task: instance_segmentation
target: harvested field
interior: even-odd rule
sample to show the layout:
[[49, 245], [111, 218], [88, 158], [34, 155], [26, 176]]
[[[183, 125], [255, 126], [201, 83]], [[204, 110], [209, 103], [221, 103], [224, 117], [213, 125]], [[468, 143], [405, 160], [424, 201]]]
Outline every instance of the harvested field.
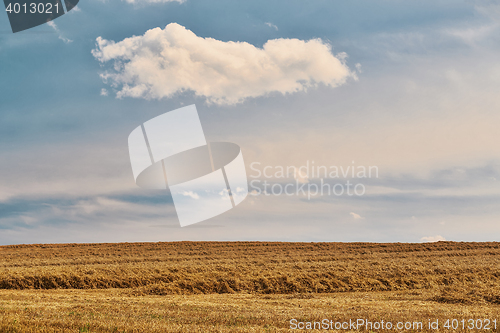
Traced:
[[498, 294], [492, 293], [500, 289], [500, 243], [462, 243], [442, 242], [425, 244], [313, 243], [207, 242], [178, 242], [174, 243], [150, 243], [35, 245], [6, 246], [0, 247], [0, 289], [81, 289], [132, 288], [139, 294], [199, 294], [240, 292], [266, 294], [323, 293], [354, 291], [385, 291], [431, 289], [442, 288], [445, 295], [451, 287], [464, 293], [475, 289], [486, 302], [498, 303]]
[[500, 243], [464, 243], [444, 242], [419, 244], [220, 242], [176, 242], [166, 243], [78, 244], [0, 246], [0, 328], [0, 332], [51, 332], [56, 331], [79, 332], [205, 332], [288, 331], [290, 319], [317, 320], [321, 318], [344, 319], [359, 316], [373, 319], [384, 318], [388, 320], [448, 318], [488, 318], [500, 321]]
[[[327, 319], [336, 322], [346, 322], [362, 318], [372, 322], [379, 321], [397, 323], [422, 322], [422, 330], [390, 330], [386, 332], [455, 332], [455, 330], [442, 329], [447, 319], [497, 319], [497, 330], [491, 322], [489, 332], [499, 332], [500, 310], [498, 306], [480, 304], [470, 305], [439, 303], [431, 301], [432, 293], [427, 291], [411, 292], [402, 291], [390, 292], [351, 292], [331, 294], [302, 294], [280, 295], [239, 294], [179, 295], [132, 297], [123, 289], [108, 289], [104, 290], [0, 290], [0, 332], [106, 332], [150, 332], [154, 333], [173, 332], [222, 332], [298, 332], [290, 329], [290, 320], [294, 319], [313, 322]], [[427, 330], [429, 320], [433, 322], [439, 320], [441, 330]], [[365, 330], [361, 326], [359, 330], [336, 330], [340, 332], [366, 331], [377, 332], [381, 330]], [[467, 330], [457, 329], [458, 332], [481, 332], [485, 330]]]

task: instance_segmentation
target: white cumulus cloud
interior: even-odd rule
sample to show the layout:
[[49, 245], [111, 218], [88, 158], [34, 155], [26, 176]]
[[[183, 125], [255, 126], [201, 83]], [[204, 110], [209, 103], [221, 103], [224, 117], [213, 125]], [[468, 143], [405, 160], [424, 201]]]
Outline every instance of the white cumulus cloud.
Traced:
[[447, 240], [443, 237], [439, 235], [434, 236], [422, 237], [420, 240], [423, 242], [432, 242], [445, 241]]
[[348, 78], [357, 78], [345, 63], [346, 53], [333, 56], [331, 46], [320, 39], [314, 39], [306, 41], [297, 39], [276, 39], [267, 41], [261, 49], [245, 42], [225, 42], [210, 38], [202, 38], [179, 24], [171, 23], [163, 29], [157, 28], [149, 30], [142, 36], [135, 36], [116, 42], [97, 37], [96, 49], [91, 51], [95, 58], [103, 63], [111, 62], [113, 66], [100, 76], [117, 90], [117, 98], [130, 97], [152, 99], [168, 98], [186, 91], [192, 91], [198, 96], [204, 96], [208, 103], [223, 104], [234, 104], [242, 102], [247, 98], [262, 96], [272, 92], [289, 93], [304, 91], [319, 84], [334, 87], [344, 84]]

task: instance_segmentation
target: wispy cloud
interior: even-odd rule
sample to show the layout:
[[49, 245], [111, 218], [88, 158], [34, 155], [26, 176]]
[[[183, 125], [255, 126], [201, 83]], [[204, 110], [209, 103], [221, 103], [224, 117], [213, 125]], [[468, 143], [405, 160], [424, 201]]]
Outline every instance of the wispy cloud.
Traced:
[[278, 31], [278, 27], [275, 25], [269, 22], [267, 22], [264, 24], [271, 28], [276, 29], [274, 30]]
[[434, 242], [443, 241], [447, 240], [443, 237], [439, 235], [435, 235], [437, 236], [433, 236], [423, 237], [419, 240], [421, 241], [424, 242]]
[[193, 199], [199, 199], [199, 195], [197, 193], [190, 191], [185, 191], [181, 193], [183, 194], [182, 195], [189, 197]]
[[187, 1], [185, 0], [125, 0], [126, 2], [134, 4], [146, 4], [161, 3], [174, 2], [183, 3]]
[[360, 215], [353, 212], [348, 213], [354, 218], [352, 219], [364, 219], [364, 217], [360, 216]]
[[58, 34], [58, 38], [62, 40], [63, 42], [68, 44], [69, 43], [73, 42], [73, 40], [63, 37], [62, 33], [61, 32], [54, 21], [50, 21], [46, 23], [55, 30]]

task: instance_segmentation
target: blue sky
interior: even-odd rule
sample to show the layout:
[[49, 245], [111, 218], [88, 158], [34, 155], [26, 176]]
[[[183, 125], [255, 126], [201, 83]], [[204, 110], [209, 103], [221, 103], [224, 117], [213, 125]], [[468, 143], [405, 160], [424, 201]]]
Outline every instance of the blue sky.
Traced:
[[[67, 242], [89, 242], [207, 240], [359, 241], [414, 242], [438, 239], [475, 241], [498, 240], [500, 209], [500, 132], [500, 100], [498, 93], [500, 86], [500, 6], [490, 1], [255, 1], [206, 1], [162, 2], [105, 0], [81, 0], [77, 9], [53, 21], [55, 25], [47, 24], [12, 35], [6, 14], [0, 16], [0, 206], [0, 244]], [[193, 226], [180, 229], [169, 193], [142, 190], [134, 184], [127, 148], [127, 136], [138, 124], [163, 113], [195, 102], [208, 140], [236, 142], [242, 149], [249, 176], [251, 162], [272, 166], [300, 166], [309, 161], [328, 166], [377, 165], [380, 178], [365, 180], [366, 194], [360, 197], [319, 196], [310, 200], [299, 196], [251, 196], [232, 211]], [[180, 90], [169, 96], [117, 96], [124, 86], [99, 77], [108, 72], [123, 80], [129, 73], [113, 67], [120, 60], [108, 46], [105, 60], [96, 56], [98, 38], [126, 47], [126, 39], [135, 36], [142, 42], [147, 31], [156, 28], [167, 31], [166, 26], [172, 23], [193, 33], [193, 41], [246, 42], [259, 54], [268, 41], [279, 39], [276, 56], [292, 57], [312, 64], [323, 56], [342, 60], [350, 74], [344, 77], [333, 70], [330, 80], [293, 93], [284, 86], [299, 80], [288, 67], [282, 69], [282, 85], [275, 85], [275, 77], [265, 71], [255, 72], [252, 78], [227, 71], [229, 80], [241, 79], [234, 90], [211, 82], [209, 76], [194, 77], [183, 92], [178, 79], [161, 78], [153, 82], [144, 74], [136, 84], [145, 80], [160, 90], [171, 83]], [[284, 46], [291, 40], [307, 41], [319, 39], [332, 47], [328, 54], [317, 51], [300, 53], [300, 43]], [[147, 65], [156, 64], [139, 48], [130, 53]], [[321, 73], [308, 68], [302, 72], [320, 81]], [[221, 96], [240, 99], [236, 102], [213, 102]], [[242, 59], [252, 64], [252, 55]], [[217, 65], [232, 67], [222, 61]], [[258, 82], [268, 82], [268, 89]]]

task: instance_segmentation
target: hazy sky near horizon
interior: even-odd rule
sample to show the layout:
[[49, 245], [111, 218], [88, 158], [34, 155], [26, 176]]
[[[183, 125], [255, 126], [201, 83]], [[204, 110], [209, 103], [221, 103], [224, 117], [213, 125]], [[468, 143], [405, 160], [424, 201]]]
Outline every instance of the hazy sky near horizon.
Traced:
[[[81, 0], [78, 8], [48, 24], [12, 35], [6, 14], [0, 17], [0, 244], [70, 242], [96, 242], [198, 240], [355, 241], [394, 242], [416, 242], [433, 240], [476, 241], [498, 240], [500, 211], [500, 5], [493, 1], [215, 1]], [[251, 196], [230, 212], [189, 227], [180, 228], [169, 193], [139, 189], [134, 183], [127, 148], [127, 136], [139, 124], [165, 112], [196, 103], [207, 140], [236, 142], [242, 149], [249, 180], [265, 180], [256, 176], [255, 168], [311, 165], [332, 167], [377, 166], [378, 179], [332, 179], [331, 183], [364, 183], [367, 192], [362, 196]], [[273, 185], [296, 181], [291, 179], [268, 179]], [[316, 184], [321, 180], [310, 176], [300, 184]]]

